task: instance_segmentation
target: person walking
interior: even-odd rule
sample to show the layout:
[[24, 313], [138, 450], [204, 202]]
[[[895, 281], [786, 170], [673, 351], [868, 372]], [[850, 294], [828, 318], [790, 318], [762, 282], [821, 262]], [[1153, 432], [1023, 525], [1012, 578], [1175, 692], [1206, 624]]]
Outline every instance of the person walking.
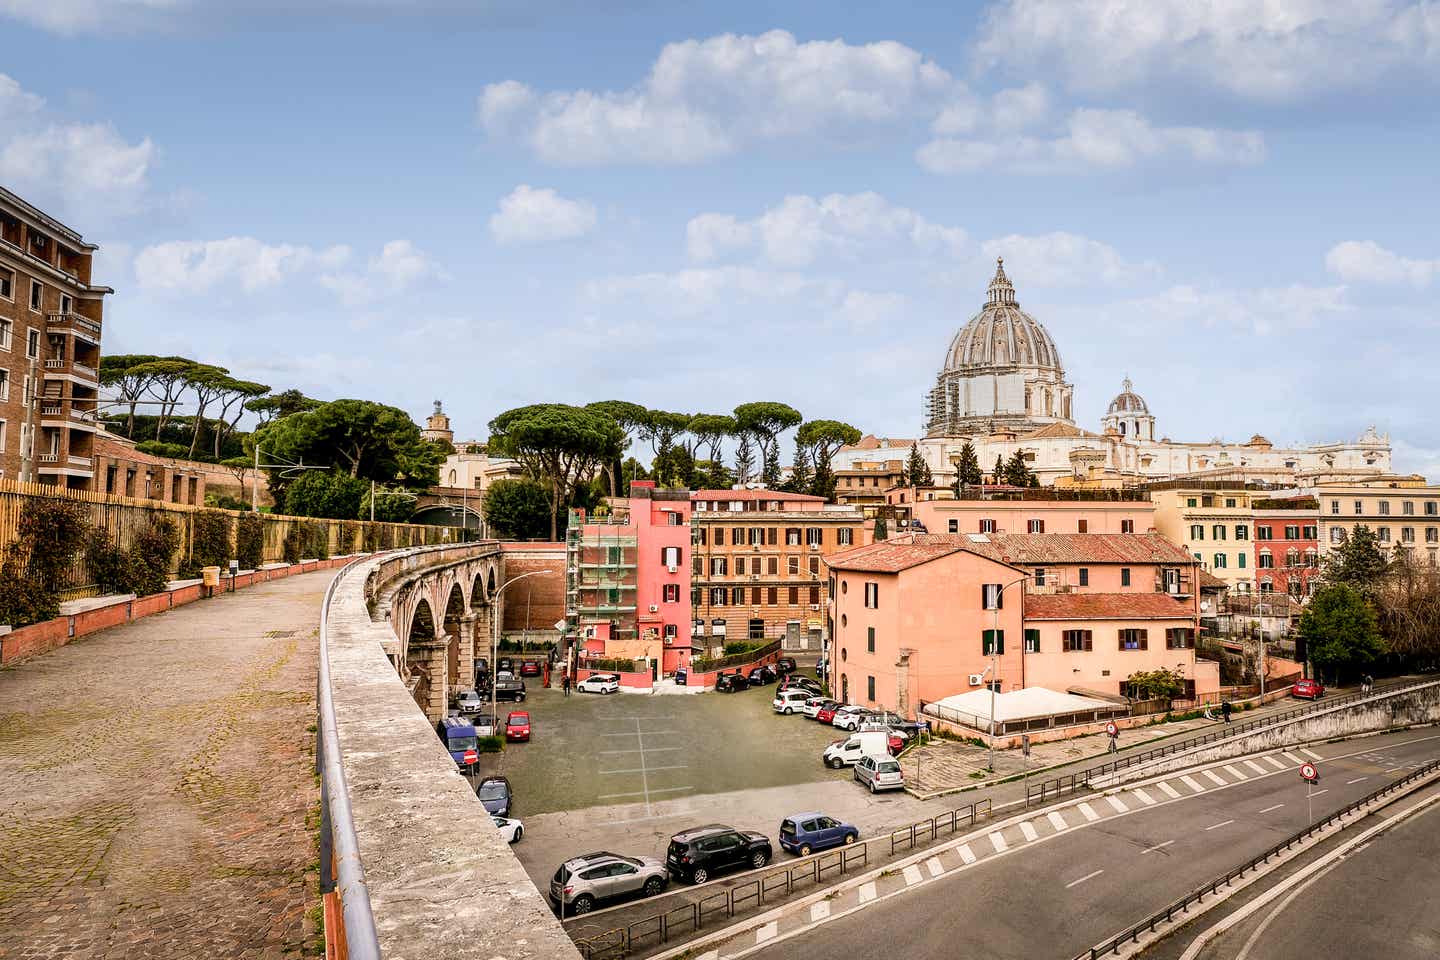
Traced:
[[571, 678], [567, 670], [562, 681], [563, 696], [567, 698], [570, 694], [571, 688]]
[[1232, 707], [1231, 702], [1227, 700], [1222, 703], [1221, 711], [1222, 710], [1223, 721], [1227, 724], [1231, 722]]

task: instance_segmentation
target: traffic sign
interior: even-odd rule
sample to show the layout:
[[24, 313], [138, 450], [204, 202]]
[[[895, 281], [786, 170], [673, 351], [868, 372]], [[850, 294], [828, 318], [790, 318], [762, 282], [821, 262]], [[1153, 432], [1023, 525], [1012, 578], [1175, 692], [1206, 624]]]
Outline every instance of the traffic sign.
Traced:
[[1114, 722], [1109, 722], [1106, 724], [1105, 731], [1109, 736], [1114, 737], [1118, 735], [1118, 728]]
[[1023, 755], [1026, 759], [1030, 757], [1030, 752], [1031, 742], [1028, 734], [1022, 734], [1022, 747]]
[[1303, 780], [1312, 783], [1318, 781], [1318, 769], [1311, 763], [1308, 762], [1301, 765], [1300, 772]]

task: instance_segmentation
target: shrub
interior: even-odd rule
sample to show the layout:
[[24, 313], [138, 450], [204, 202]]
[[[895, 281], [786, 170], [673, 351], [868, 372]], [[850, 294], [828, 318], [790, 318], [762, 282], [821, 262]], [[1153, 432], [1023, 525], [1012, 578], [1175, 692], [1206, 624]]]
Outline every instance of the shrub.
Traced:
[[84, 551], [85, 561], [91, 577], [97, 585], [101, 593], [132, 593], [129, 559], [103, 527], [92, 526], [87, 533]]
[[282, 544], [282, 554], [285, 563], [290, 564], [298, 563], [302, 556], [305, 539], [305, 533], [302, 522], [297, 521], [291, 523], [290, 527], [286, 534]]
[[729, 656], [747, 653], [766, 645], [764, 642], [741, 641], [727, 642], [724, 646], [724, 655]]
[[636, 664], [633, 659], [607, 658], [609, 659], [593, 659], [585, 661], [585, 668], [601, 672], [637, 672]]
[[68, 500], [32, 499], [25, 503], [18, 522], [16, 539], [7, 547], [0, 565], [0, 623], [22, 625], [55, 618], [59, 611], [59, 598], [74, 559], [84, 546], [87, 530], [83, 506]]
[[338, 533], [338, 546], [337, 548], [342, 555], [348, 555], [355, 553], [355, 545], [357, 534], [357, 529], [355, 525], [351, 524], [345, 524], [340, 529]]
[[250, 511], [250, 502], [224, 493], [206, 492], [205, 499], [206, 505], [217, 509], [232, 510], [243, 512]]
[[141, 442], [136, 444], [136, 450], [142, 453], [175, 459], [189, 459], [189, 448], [181, 444], [151, 440]]
[[143, 596], [161, 592], [169, 579], [171, 560], [179, 545], [179, 535], [175, 523], [166, 516], [157, 515], [152, 517], [149, 526], [135, 538], [128, 555], [130, 592]]
[[354, 519], [358, 514], [361, 499], [368, 491], [368, 482], [341, 473], [314, 471], [305, 473], [287, 485], [284, 495], [284, 511], [293, 516], [341, 519]]
[[377, 524], [371, 523], [364, 524], [363, 548], [365, 552], [374, 552], [379, 549], [380, 541], [380, 528]]
[[238, 518], [236, 526], [236, 557], [242, 569], [256, 569], [263, 563], [264, 533], [264, 521], [257, 514], [247, 513]]
[[[417, 501], [413, 495], [406, 493], [394, 493], [378, 492], [375, 497], [374, 520], [379, 521], [404, 523], [410, 520], [415, 511]], [[370, 491], [367, 490], [361, 498], [357, 519], [370, 519]]]
[[481, 736], [477, 738], [477, 751], [480, 753], [497, 753], [503, 751], [505, 744], [505, 740], [503, 736]]
[[305, 539], [306, 553], [309, 558], [325, 560], [329, 557], [329, 524], [322, 521], [312, 521], [305, 524], [306, 534]]
[[187, 568], [198, 574], [199, 569], [208, 566], [226, 568], [232, 555], [230, 531], [231, 518], [226, 514], [216, 510], [204, 510], [196, 513], [192, 519], [191, 551]]

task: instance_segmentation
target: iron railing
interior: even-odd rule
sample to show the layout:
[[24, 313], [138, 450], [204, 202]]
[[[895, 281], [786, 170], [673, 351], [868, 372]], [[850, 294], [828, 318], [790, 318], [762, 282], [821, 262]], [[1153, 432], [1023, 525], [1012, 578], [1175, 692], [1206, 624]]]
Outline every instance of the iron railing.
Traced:
[[355, 829], [336, 720], [328, 655], [328, 615], [336, 587], [361, 559], [356, 559], [343, 567], [327, 587], [321, 609], [319, 639], [319, 664], [317, 682], [318, 725], [315, 763], [321, 780], [322, 843], [332, 854], [322, 857], [322, 893], [338, 892], [343, 918], [345, 951], [341, 960], [379, 960], [380, 952], [377, 933]]
[[1061, 796], [1089, 786], [1093, 780], [1139, 764], [1196, 747], [1225, 740], [1263, 727], [1382, 694], [1394, 694], [1436, 683], [1435, 677], [1407, 684], [1379, 688], [1371, 693], [1356, 693], [1337, 698], [1316, 700], [1307, 705], [1242, 722], [1225, 725], [1206, 734], [1182, 740], [1091, 767], [1074, 773], [1048, 779], [1027, 787], [1027, 805], [1033, 802], [1043, 803], [1048, 799]]
[[1242, 877], [1251, 870], [1268, 862], [1270, 858], [1281, 854], [1334, 823], [1383, 796], [1429, 775], [1440, 768], [1440, 760], [1432, 760], [1404, 777], [1378, 789], [1267, 849], [1242, 865], [1199, 887], [1143, 920], [1099, 944], [1077, 955], [1073, 960], [1096, 960], [1106, 954], [1118, 954], [1124, 944], [1138, 942], [1141, 933], [1153, 933], [1159, 924], [1173, 921], [1176, 913], [1187, 913], [1190, 906], [1201, 902], [1206, 895], [1215, 895], [1221, 887], [1227, 887], [1234, 880]]

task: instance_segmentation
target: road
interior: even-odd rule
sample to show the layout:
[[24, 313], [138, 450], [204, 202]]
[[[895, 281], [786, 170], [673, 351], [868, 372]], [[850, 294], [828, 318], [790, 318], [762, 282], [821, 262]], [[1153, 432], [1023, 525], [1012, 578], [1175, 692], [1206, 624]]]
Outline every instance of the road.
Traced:
[[[751, 955], [769, 960], [832, 960], [837, 956], [948, 957], [960, 952], [969, 958], [1070, 957], [1303, 827], [1308, 819], [1306, 792], [1290, 759], [1277, 759], [1272, 769], [1238, 760], [1215, 766], [1209, 773], [1190, 775], [1194, 789], [1180, 773], [1136, 799], [1134, 791], [1119, 795], [1126, 812], [1091, 798], [1095, 821], [1087, 825], [1074, 808], [1064, 813], [1066, 829], [1057, 829], [1042, 817], [967, 845], [970, 857], [951, 852], [904, 877], [883, 878], [852, 906], [843, 900], [827, 903], [817, 922], [775, 929], [759, 949], [738, 940], [720, 950], [721, 957]], [[1312, 801], [1316, 818], [1327, 814], [1440, 754], [1440, 735], [1429, 729], [1311, 748], [1322, 770], [1322, 785]]]

